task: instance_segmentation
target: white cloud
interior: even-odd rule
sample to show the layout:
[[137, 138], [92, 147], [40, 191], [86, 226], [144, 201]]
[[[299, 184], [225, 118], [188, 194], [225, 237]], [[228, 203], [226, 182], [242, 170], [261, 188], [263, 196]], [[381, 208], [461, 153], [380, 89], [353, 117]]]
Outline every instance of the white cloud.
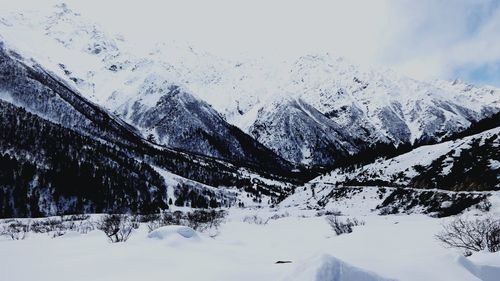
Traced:
[[[468, 68], [472, 71], [486, 64], [499, 63], [500, 61], [500, 1], [489, 1], [484, 0], [474, 1], [459, 0], [455, 1], [425, 1], [404, 1], [395, 6], [390, 6], [392, 11], [391, 20], [396, 28], [392, 30], [390, 43], [378, 59], [383, 62], [412, 76], [423, 78], [439, 77], [444, 78], [454, 78], [458, 69]], [[500, 78], [496, 81], [489, 81], [500, 86]]]

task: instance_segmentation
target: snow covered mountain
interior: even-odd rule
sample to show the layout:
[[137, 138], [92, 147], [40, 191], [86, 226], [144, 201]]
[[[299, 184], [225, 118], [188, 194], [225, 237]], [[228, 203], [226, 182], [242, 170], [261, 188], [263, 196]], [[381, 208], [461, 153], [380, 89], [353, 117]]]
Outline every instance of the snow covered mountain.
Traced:
[[[395, 145], [414, 142], [418, 140], [439, 140], [448, 135], [466, 128], [473, 122], [498, 112], [500, 104], [500, 90], [492, 88], [475, 88], [471, 86], [448, 86], [443, 82], [434, 84], [426, 83], [399, 76], [389, 71], [364, 70], [343, 60], [325, 56], [307, 56], [299, 59], [291, 68], [288, 92], [300, 99], [324, 115], [324, 123], [335, 124], [337, 132], [345, 137], [339, 140], [351, 140], [342, 147], [352, 155], [365, 146], [377, 143], [391, 143]], [[253, 124], [273, 122], [269, 120], [282, 118], [280, 110], [272, 106], [261, 106]], [[312, 151], [322, 150], [313, 139], [305, 137], [300, 144]], [[267, 143], [264, 139], [273, 139], [272, 135], [257, 131], [249, 131], [262, 142]], [[324, 159], [318, 159], [312, 163], [334, 162], [335, 157]], [[307, 162], [308, 154], [307, 149], [299, 159], [303, 162]], [[267, 145], [276, 150], [276, 142]], [[291, 115], [295, 115], [294, 111], [286, 111]], [[319, 119], [311, 116], [313, 122]], [[286, 159], [292, 159], [287, 154]]]
[[249, 129], [250, 134], [255, 137], [255, 139], [272, 148], [280, 155], [286, 155], [288, 160], [299, 163], [327, 165], [331, 163], [332, 159], [337, 159], [341, 156], [346, 156], [358, 151], [356, 146], [355, 139], [349, 135], [345, 135], [345, 131], [336, 123], [314, 108], [300, 99], [288, 98], [270, 103], [268, 107], [272, 110], [261, 109], [257, 115], [258, 117]]
[[407, 153], [389, 159], [379, 158], [373, 163], [354, 168], [349, 167], [336, 169], [326, 175], [315, 179], [310, 182], [320, 184], [324, 182], [335, 185], [380, 186], [411, 187], [429, 189], [437, 188], [458, 191], [489, 190], [500, 190], [500, 168], [499, 164], [500, 156], [499, 150], [500, 142], [500, 126], [474, 135], [433, 145], [421, 146]]
[[[490, 87], [475, 87], [459, 81], [422, 82], [405, 77], [388, 70], [363, 68], [327, 54], [303, 56], [293, 61], [269, 62], [257, 59], [236, 62], [222, 59], [178, 43], [160, 43], [149, 50], [138, 50], [122, 36], [109, 34], [64, 3], [41, 10], [0, 13], [0, 96], [3, 101], [26, 110], [48, 122], [62, 125], [64, 134], [74, 132], [90, 138], [93, 147], [97, 141], [124, 151], [126, 161], [142, 161], [153, 176], [159, 173], [184, 178], [191, 183], [188, 188], [176, 185], [174, 194], [205, 206], [195, 189], [217, 204], [232, 201], [208, 187], [239, 187], [259, 201], [263, 195], [270, 197], [269, 202], [281, 200], [293, 190], [291, 183], [302, 183], [316, 172], [301, 174], [291, 162], [303, 164], [309, 167], [328, 166], [357, 154], [376, 144], [409, 145], [415, 142], [437, 142], [454, 136], [479, 120], [497, 114], [500, 109], [500, 90]], [[449, 149], [437, 158], [430, 154], [426, 159], [429, 163], [415, 164], [391, 174], [393, 162], [383, 164], [382, 173], [375, 173], [369, 165], [359, 172], [336, 170], [328, 178], [345, 177], [334, 184], [395, 186], [457, 190], [492, 190], [497, 186], [495, 174], [497, 139], [476, 137], [443, 143], [431, 148], [433, 154], [443, 147], [468, 145], [456, 155]], [[397, 157], [413, 159], [422, 152], [418, 149]], [[482, 179], [477, 179], [478, 169], [489, 174]], [[31, 152], [26, 159], [46, 158]], [[3, 151], [16, 151], [9, 143]], [[470, 161], [468, 154], [481, 155]], [[42, 137], [50, 139], [55, 136], [49, 134]], [[138, 183], [141, 189], [148, 183]]]
[[[207, 103], [193, 96], [188, 90], [176, 85], [177, 81], [182, 82], [178, 77], [172, 77], [173, 73], [169, 65], [153, 58], [138, 58], [120, 51], [118, 39], [109, 38], [95, 26], [82, 22], [79, 15], [62, 4], [54, 7], [53, 14], [42, 18], [37, 27], [43, 27], [44, 34], [49, 40], [48, 45], [54, 48], [51, 53], [45, 53], [45, 48], [35, 49], [19, 44], [19, 32], [5, 41], [27, 54], [37, 58], [44, 66], [65, 79], [68, 84], [72, 85], [91, 101], [102, 105], [136, 127], [144, 138], [151, 136], [151, 140], [159, 144], [186, 151], [227, 160], [239, 164], [249, 163], [254, 166], [258, 165], [269, 168], [284, 167], [291, 170], [291, 165], [234, 126], [229, 124]], [[6, 19], [2, 20], [3, 26], [18, 29], [18, 20], [24, 24], [25, 16], [20, 14], [13, 17], [13, 25]], [[36, 38], [32, 31], [38, 29], [25, 26], [29, 38]], [[36, 22], [36, 15], [29, 15], [29, 24]], [[44, 59], [40, 52], [49, 55], [49, 60]]]
[[[311, 165], [331, 165], [340, 157], [356, 153], [367, 146], [377, 143], [391, 143], [395, 145], [425, 140], [437, 140], [464, 129], [473, 122], [500, 111], [500, 90], [490, 87], [475, 87], [459, 81], [450, 82], [444, 81], [424, 82], [411, 79], [387, 70], [363, 68], [327, 54], [303, 56], [295, 60], [271, 63], [258, 59], [232, 61], [219, 58], [179, 43], [161, 43], [149, 50], [138, 50], [122, 36], [108, 34], [100, 27], [66, 5], [62, 4], [42, 10], [1, 14], [0, 31], [7, 41], [39, 60], [46, 66], [62, 75], [92, 101], [102, 105], [139, 129], [143, 136], [153, 135], [159, 143], [202, 154], [235, 160], [252, 158], [240, 144], [241, 134], [226, 122], [237, 126], [286, 160]], [[161, 119], [174, 113], [188, 130], [176, 130], [172, 124], [178, 119]], [[215, 144], [222, 140], [231, 152], [225, 151]], [[43, 42], [35, 51], [27, 42]], [[180, 109], [169, 111], [169, 105], [174, 105]], [[262, 151], [258, 144], [252, 144], [255, 149]], [[192, 145], [195, 138], [198, 145]], [[186, 101], [192, 106], [185, 107]], [[171, 94], [178, 91], [183, 94]]]
[[[242, 161], [238, 166], [211, 158], [188, 153], [167, 147], [155, 145], [143, 138], [137, 130], [116, 116], [89, 101], [57, 75], [46, 69], [37, 62], [23, 57], [0, 42], [0, 160], [2, 168], [0, 172], [0, 217], [23, 216], [45, 216], [70, 213], [105, 212], [142, 212], [147, 213], [167, 208], [173, 202], [181, 206], [185, 204], [195, 207], [230, 205], [236, 203], [235, 192], [242, 188], [249, 197], [260, 198], [264, 192], [270, 201], [284, 196], [291, 191], [291, 184], [279, 180], [293, 181], [294, 177], [286, 165], [274, 162], [270, 159], [262, 160], [268, 150], [252, 151], [264, 165], [258, 165]], [[247, 142], [250, 149], [255, 141], [241, 132], [241, 143]], [[227, 187], [235, 188], [234, 192], [226, 190]], [[265, 168], [265, 164], [275, 165]]]

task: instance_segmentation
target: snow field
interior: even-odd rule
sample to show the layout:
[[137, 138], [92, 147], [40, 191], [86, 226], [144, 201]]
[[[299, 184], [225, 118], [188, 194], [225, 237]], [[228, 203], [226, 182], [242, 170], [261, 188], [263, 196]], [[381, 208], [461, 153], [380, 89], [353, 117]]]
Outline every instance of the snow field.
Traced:
[[[231, 209], [226, 223], [221, 226], [218, 237], [212, 238], [203, 233], [197, 233], [188, 227], [169, 226], [158, 229], [148, 234], [144, 225], [134, 232], [126, 243], [109, 243], [107, 237], [100, 230], [84, 235], [70, 233], [54, 239], [42, 234], [32, 234], [24, 240], [13, 241], [3, 236], [0, 241], [0, 270], [3, 280], [15, 281], [28, 280], [129, 280], [160, 279], [179, 280], [301, 280], [306, 281], [349, 280], [440, 280], [475, 281], [480, 280], [493, 281], [500, 271], [500, 253], [476, 253], [468, 258], [463, 258], [459, 251], [442, 247], [433, 236], [441, 230], [441, 224], [453, 218], [437, 219], [421, 215], [396, 215], [386, 216], [368, 215], [356, 216], [367, 224], [355, 227], [353, 233], [336, 236], [323, 217], [316, 217], [316, 211], [289, 208], [280, 210], [258, 209]], [[264, 223], [260, 224], [242, 222], [248, 216], [260, 217]], [[291, 261], [291, 263], [276, 264], [277, 261]]]

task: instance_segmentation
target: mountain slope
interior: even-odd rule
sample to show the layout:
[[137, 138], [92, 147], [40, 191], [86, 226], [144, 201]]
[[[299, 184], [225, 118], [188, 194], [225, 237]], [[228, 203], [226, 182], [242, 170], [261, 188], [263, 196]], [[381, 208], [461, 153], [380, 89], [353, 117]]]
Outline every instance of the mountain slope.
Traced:
[[[443, 82], [429, 83], [413, 80], [388, 71], [365, 70], [342, 59], [335, 59], [328, 55], [305, 56], [290, 64], [284, 66], [283, 72], [288, 74], [277, 89], [308, 104], [325, 116], [325, 123], [335, 124], [336, 131], [356, 142], [354, 146], [348, 144], [343, 148], [351, 153], [355, 153], [363, 148], [377, 143], [410, 144], [416, 141], [438, 141], [456, 132], [463, 130], [475, 122], [498, 112], [500, 107], [500, 90], [486, 86], [485, 88], [450, 86]], [[241, 118], [241, 124], [261, 124], [265, 122], [276, 122], [271, 118], [264, 119], [254, 112], [266, 111], [273, 112], [268, 101], [264, 104], [258, 104]], [[295, 158], [291, 155], [299, 153], [297, 149], [289, 154], [280, 154], [287, 159]], [[306, 134], [302, 134], [305, 146], [309, 142], [314, 142]], [[315, 124], [317, 119], [311, 117], [309, 124]], [[270, 147], [277, 151], [276, 144], [271, 142]], [[269, 144], [270, 142], [260, 138], [261, 143]], [[334, 157], [330, 159], [330, 165], [336, 161]], [[317, 145], [314, 149], [319, 150], [325, 149]], [[292, 113], [285, 110], [283, 114]]]
[[303, 101], [299, 99], [284, 99], [281, 101], [272, 103], [258, 112], [256, 120], [249, 129], [250, 134], [257, 140], [261, 142], [265, 145], [274, 149], [277, 154], [287, 156], [287, 160], [298, 163], [321, 165], [327, 165], [332, 163], [332, 159], [336, 159], [347, 156], [357, 151], [354, 142], [356, 137], [343, 135], [344, 131], [334, 122], [333, 122], [314, 108]]
[[97, 106], [84, 99], [55, 76], [47, 71], [34, 61], [27, 61], [18, 54], [6, 48], [0, 40], [0, 97], [19, 106], [26, 107], [31, 111], [59, 124], [108, 141], [131, 145], [137, 141], [137, 133], [132, 127], [108, 114]]
[[[271, 159], [262, 165], [258, 165], [267, 154], [263, 153], [253, 163], [243, 162], [238, 166], [219, 160], [152, 144], [142, 138], [136, 130], [120, 119], [85, 99], [56, 75], [46, 70], [35, 61], [26, 60], [17, 53], [7, 49], [2, 43], [0, 47], [0, 100], [2, 104], [2, 146], [0, 152], [6, 168], [2, 172], [2, 193], [1, 208], [4, 216], [36, 216], [75, 212], [134, 211], [147, 212], [167, 207], [167, 188], [175, 190], [182, 187], [164, 185], [164, 180], [150, 165], [155, 166], [200, 183], [189, 190], [190, 198], [201, 204], [203, 197], [213, 205], [233, 204], [224, 197], [223, 192], [206, 190], [202, 183], [215, 187], [236, 187], [258, 196], [263, 192], [276, 199], [290, 193], [292, 185], [281, 181], [301, 182], [300, 176], [281, 165], [266, 168], [266, 164], [277, 164]], [[255, 141], [237, 129], [243, 135], [239, 141]], [[263, 179], [255, 183], [255, 178]]]
[[149, 166], [132, 158], [125, 152], [115, 147], [108, 146], [90, 138], [43, 119], [20, 108], [0, 100], [0, 158], [2, 168], [0, 172], [0, 217], [24, 217], [47, 216], [61, 214], [115, 212], [139, 212], [146, 213], [155, 212], [159, 209], [168, 208], [165, 180]]
[[499, 148], [500, 142], [500, 126], [492, 129], [473, 135], [433, 145], [421, 146], [407, 153], [389, 159], [379, 158], [373, 163], [358, 167], [349, 167], [336, 169], [324, 176], [315, 179], [310, 183], [326, 183], [335, 185], [378, 186], [391, 186], [410, 187], [426, 189], [432, 189], [436, 188], [457, 191], [500, 190], [499, 164], [500, 158]]
[[[239, 129], [227, 123], [221, 115], [184, 87], [179, 87], [177, 83], [182, 82], [170, 65], [151, 57], [137, 57], [121, 49], [120, 40], [108, 36], [96, 26], [83, 20], [79, 14], [72, 11], [66, 5], [62, 4], [52, 8], [47, 16], [35, 14], [29, 19], [30, 23], [39, 20], [39, 27], [43, 27], [44, 38], [49, 40], [52, 55], [47, 62], [45, 51], [22, 48], [18, 35], [8, 36], [8, 41], [41, 60], [43, 65], [67, 81], [89, 99], [107, 108], [137, 128], [142, 137], [156, 136], [156, 143], [185, 151], [226, 160], [234, 163], [271, 168], [281, 167], [291, 169], [291, 165], [276, 155], [270, 150], [247, 136]], [[27, 22], [23, 15], [20, 19], [14, 16], [10, 20], [4, 19], [5, 34], [10, 35], [7, 22], [18, 23], [11, 28], [32, 34], [36, 28], [23, 26]]]

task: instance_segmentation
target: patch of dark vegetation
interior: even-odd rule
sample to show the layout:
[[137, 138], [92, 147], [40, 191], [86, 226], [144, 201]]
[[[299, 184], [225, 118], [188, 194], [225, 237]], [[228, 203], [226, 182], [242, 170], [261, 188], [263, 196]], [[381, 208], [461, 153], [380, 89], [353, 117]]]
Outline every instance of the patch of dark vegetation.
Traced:
[[360, 181], [357, 179], [346, 179], [346, 180], [343, 184], [346, 186], [380, 186], [391, 187], [395, 187], [393, 183], [391, 182], [378, 179], [370, 179], [362, 181]]
[[[415, 166], [414, 169], [419, 173], [410, 182], [410, 186], [415, 188], [428, 189], [438, 188], [453, 191], [484, 191], [497, 190], [500, 185], [500, 179], [498, 178], [499, 168], [491, 168], [491, 160], [500, 161], [500, 151], [498, 148], [499, 136], [495, 134], [488, 138], [483, 140], [479, 138], [475, 139], [470, 142], [470, 148], [462, 149], [458, 155], [453, 151], [435, 160], [428, 166]], [[451, 169], [445, 173], [444, 170], [447, 167], [451, 164]]]
[[447, 192], [432, 190], [420, 191], [420, 190], [397, 188], [389, 194], [386, 198], [376, 209], [380, 210], [380, 214], [412, 213], [417, 211], [437, 217], [444, 217], [458, 214], [468, 208], [475, 206], [481, 209], [488, 209], [488, 201], [489, 194], [479, 193], [461, 193]]
[[362, 188], [358, 187], [343, 187], [341, 188], [333, 188], [330, 192], [330, 193], [325, 196], [318, 201], [318, 205], [323, 208], [330, 200], [337, 201], [343, 199], [348, 199], [361, 192], [362, 192]]

